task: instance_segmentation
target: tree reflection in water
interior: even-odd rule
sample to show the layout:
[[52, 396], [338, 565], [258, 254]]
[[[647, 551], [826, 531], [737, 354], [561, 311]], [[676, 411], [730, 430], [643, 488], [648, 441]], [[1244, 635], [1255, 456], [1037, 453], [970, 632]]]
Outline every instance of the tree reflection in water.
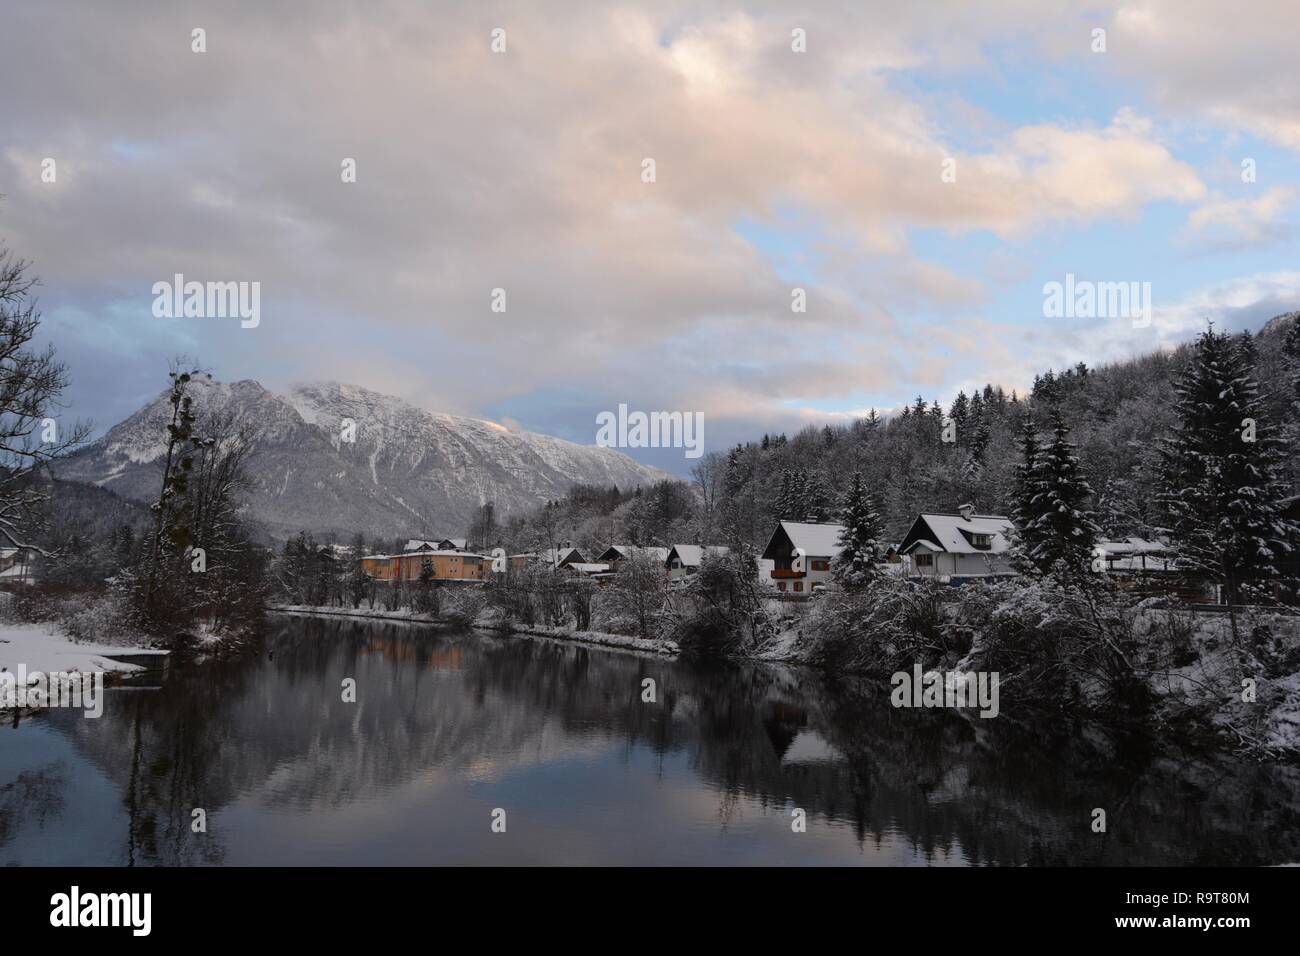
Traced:
[[[196, 865], [253, 860], [261, 862], [817, 862], [1024, 864], [1263, 864], [1298, 859], [1296, 768], [1247, 764], [1116, 738], [1081, 724], [1050, 729], [1010, 712], [994, 720], [888, 706], [888, 688], [766, 666], [708, 666], [525, 637], [505, 638], [382, 622], [276, 617], [265, 655], [172, 669], [158, 692], [114, 692], [99, 721], [59, 712], [41, 716], [111, 779], [127, 816], [122, 856], [114, 863]], [[46, 826], [75, 775], [44, 765], [0, 782], [0, 851], [16, 829]], [[465, 822], [486, 794], [506, 794], [528, 824], [512, 824], [513, 839], [493, 841], [486, 825]], [[809, 834], [790, 838], [791, 809], [807, 811]], [[1091, 833], [1091, 809], [1107, 808], [1109, 834]], [[207, 812], [208, 834], [190, 831], [195, 807]], [[644, 677], [655, 678], [658, 703], [640, 700]], [[356, 678], [357, 703], [342, 702], [341, 681]], [[258, 854], [274, 841], [275, 860]]]

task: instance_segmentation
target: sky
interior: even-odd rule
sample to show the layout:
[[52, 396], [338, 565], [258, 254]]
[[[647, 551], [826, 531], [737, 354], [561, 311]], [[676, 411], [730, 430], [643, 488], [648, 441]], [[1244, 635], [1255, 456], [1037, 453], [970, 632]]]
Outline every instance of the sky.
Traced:
[[[297, 381], [337, 380], [396, 395], [430, 410], [472, 415], [593, 445], [603, 410], [679, 411], [704, 415], [704, 450], [898, 406], [920, 395], [945, 402], [987, 382], [1023, 392], [1044, 369], [1103, 364], [1186, 341], [1208, 320], [1235, 331], [1300, 307], [1300, 72], [1294, 63], [1300, 4], [1279, 2], [978, 2], [710, 3], [116, 2], [56, 0], [7, 8], [0, 49], [0, 241], [41, 277], [42, 334], [69, 368], [64, 414], [106, 430], [162, 390], [171, 358], [190, 354], [222, 380], [256, 379], [275, 391]], [[155, 316], [153, 285], [180, 273], [188, 281], [259, 282], [260, 321], [248, 329], [236, 318]], [[1049, 315], [1044, 287], [1070, 274], [1087, 283], [1137, 283], [1150, 290], [1151, 315]], [[681, 449], [627, 450], [635, 457], [682, 474], [694, 463]]]

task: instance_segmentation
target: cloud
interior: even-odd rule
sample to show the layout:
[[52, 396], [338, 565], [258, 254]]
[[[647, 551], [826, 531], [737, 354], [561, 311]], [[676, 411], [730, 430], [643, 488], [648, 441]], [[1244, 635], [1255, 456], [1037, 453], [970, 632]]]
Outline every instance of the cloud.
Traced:
[[1290, 238], [1291, 228], [1284, 215], [1295, 199], [1297, 191], [1290, 187], [1275, 187], [1254, 198], [1215, 198], [1194, 209], [1188, 217], [1188, 226], [1193, 237], [1206, 242], [1217, 248], [1248, 248], [1263, 245]]
[[[263, 321], [256, 331], [191, 319], [183, 334], [222, 376], [278, 383], [326, 375], [397, 393], [430, 407], [471, 414], [506, 405], [535, 427], [566, 426], [569, 405], [519, 410], [510, 403], [577, 389], [596, 407], [687, 408], [754, 421], [802, 406], [918, 382], [941, 388], [960, 372], [909, 326], [919, 313], [940, 313], [968, 331], [1009, 274], [1033, 274], [1023, 252], [1042, 233], [1138, 220], [1152, 203], [1193, 205], [1193, 228], [1242, 237], [1284, 207], [1239, 207], [1212, 195], [1144, 105], [1109, 111], [1107, 121], [1054, 117], [983, 122], [985, 108], [918, 94], [899, 77], [997, 73], [986, 47], [1027, 36], [1048, 47], [1063, 23], [1086, 39], [1088, 21], [1061, 2], [951, 5], [939, 19], [909, 3], [829, 4], [797, 13], [744, 4], [421, 6], [380, 1], [372, 4], [324, 3], [289, 10], [268, 4], [23, 6], [8, 15], [0, 52], [9, 73], [44, 78], [0, 105], [0, 124], [13, 144], [4, 154], [0, 230], [47, 278], [47, 302], [133, 331], [150, 363], [177, 334], [146, 330], [151, 282], [180, 272], [197, 279], [261, 281]], [[1142, 25], [1143, 3], [1114, 12], [1116, 64], [1136, 71], [1135, 47], [1171, 73], [1155, 90], [1160, 101], [1185, 104], [1195, 74]], [[809, 249], [809, 312], [794, 315], [780, 262], [735, 224], [755, 221]], [[989, 278], [920, 244], [924, 232], [994, 241]], [[38, 162], [51, 154], [71, 173], [54, 187], [39, 183]], [[188, 32], [198, 23], [207, 29], [208, 53], [191, 53]], [[491, 53], [489, 31], [507, 29], [507, 53]], [[810, 53], [790, 50], [792, 28], [806, 29]], [[356, 159], [357, 183], [341, 182], [343, 159]], [[507, 312], [490, 311], [495, 288], [507, 290]], [[134, 393], [151, 373], [141, 362], [130, 374]], [[656, 182], [641, 181], [644, 158], [656, 160]], [[944, 159], [955, 159], [956, 182], [941, 180]], [[1005, 355], [1008, 377], [1025, 363]]]
[[1162, 107], [1229, 129], [1244, 130], [1287, 147], [1300, 150], [1300, 100], [1290, 79], [1295, 69], [1295, 38], [1300, 32], [1300, 7], [1290, 0], [1259, 0], [1234, 11], [1213, 0], [1131, 0], [1114, 5], [1107, 57], [1113, 57], [1118, 68], [1149, 86]]

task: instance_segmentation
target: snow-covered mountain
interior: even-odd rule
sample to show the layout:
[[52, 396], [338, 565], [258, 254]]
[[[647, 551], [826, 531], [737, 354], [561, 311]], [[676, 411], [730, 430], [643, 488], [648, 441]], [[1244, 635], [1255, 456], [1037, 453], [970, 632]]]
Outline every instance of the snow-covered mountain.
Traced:
[[[231, 411], [257, 426], [259, 434], [248, 505], [252, 516], [273, 536], [281, 539], [304, 529], [345, 538], [358, 530], [370, 535], [464, 535], [480, 503], [492, 501], [500, 520], [562, 495], [575, 483], [636, 487], [671, 476], [612, 449], [579, 445], [546, 435], [512, 431], [490, 421], [427, 412], [402, 400], [354, 386], [330, 382], [295, 386], [282, 397], [252, 380], [226, 383], [205, 380], [192, 387], [196, 408], [202, 412]], [[57, 467], [58, 478], [100, 485], [134, 501], [148, 502], [156, 498], [170, 408], [163, 394]], [[355, 442], [343, 441], [343, 419], [355, 421]]]

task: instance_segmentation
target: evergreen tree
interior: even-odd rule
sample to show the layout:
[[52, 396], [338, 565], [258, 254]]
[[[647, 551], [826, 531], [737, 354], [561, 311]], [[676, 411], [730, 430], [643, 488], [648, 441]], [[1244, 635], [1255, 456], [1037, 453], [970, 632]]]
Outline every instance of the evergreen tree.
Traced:
[[1026, 527], [1030, 529], [1031, 547], [1026, 556], [1039, 571], [1046, 572], [1062, 567], [1070, 572], [1081, 574], [1089, 569], [1100, 532], [1087, 505], [1092, 496], [1092, 490], [1082, 473], [1075, 447], [1068, 439], [1069, 431], [1058, 409], [1052, 409], [1053, 441], [1038, 454], [1033, 483], [1035, 490], [1027, 501]]
[[1039, 544], [1036, 503], [1041, 490], [1040, 469], [1040, 447], [1035, 424], [1031, 414], [1027, 412], [1023, 418], [1020, 431], [1019, 444], [1021, 462], [1016, 468], [1013, 483], [1011, 516], [1016, 524], [1016, 561], [1028, 569], [1033, 568], [1032, 556]]
[[1283, 343], [1282, 352], [1289, 376], [1287, 391], [1289, 420], [1285, 428], [1285, 432], [1289, 441], [1293, 477], [1300, 479], [1300, 315], [1292, 321]]
[[968, 423], [969, 403], [965, 392], [960, 390], [950, 409], [949, 416], [955, 427], [958, 446], [964, 445], [966, 441], [966, 431]]
[[866, 490], [861, 473], [855, 472], [843, 504], [841, 519], [844, 526], [838, 541], [840, 550], [834, 563], [834, 577], [846, 589], [861, 589], [870, 583], [879, 572], [876, 566], [884, 551], [884, 530], [879, 505], [875, 496]]
[[968, 444], [969, 448], [970, 471], [973, 476], [977, 476], [984, 466], [987, 449], [991, 439], [991, 431], [987, 422], [986, 407], [982, 404], [970, 419]]
[[1222, 585], [1227, 603], [1239, 603], [1251, 586], [1279, 575], [1278, 563], [1290, 554], [1297, 529], [1281, 517], [1278, 503], [1287, 493], [1279, 478], [1282, 447], [1265, 420], [1256, 382], [1249, 373], [1241, 345], [1210, 327], [1197, 340], [1192, 358], [1174, 387], [1177, 421], [1172, 435], [1162, 444], [1159, 508], [1180, 560]]
[[778, 520], [793, 520], [797, 506], [794, 497], [794, 480], [790, 469], [782, 469], [780, 489], [775, 505]]
[[822, 522], [830, 520], [834, 511], [832, 494], [823, 476], [815, 473], [806, 477], [805, 490], [803, 500], [804, 511], [802, 515], [798, 520]]

